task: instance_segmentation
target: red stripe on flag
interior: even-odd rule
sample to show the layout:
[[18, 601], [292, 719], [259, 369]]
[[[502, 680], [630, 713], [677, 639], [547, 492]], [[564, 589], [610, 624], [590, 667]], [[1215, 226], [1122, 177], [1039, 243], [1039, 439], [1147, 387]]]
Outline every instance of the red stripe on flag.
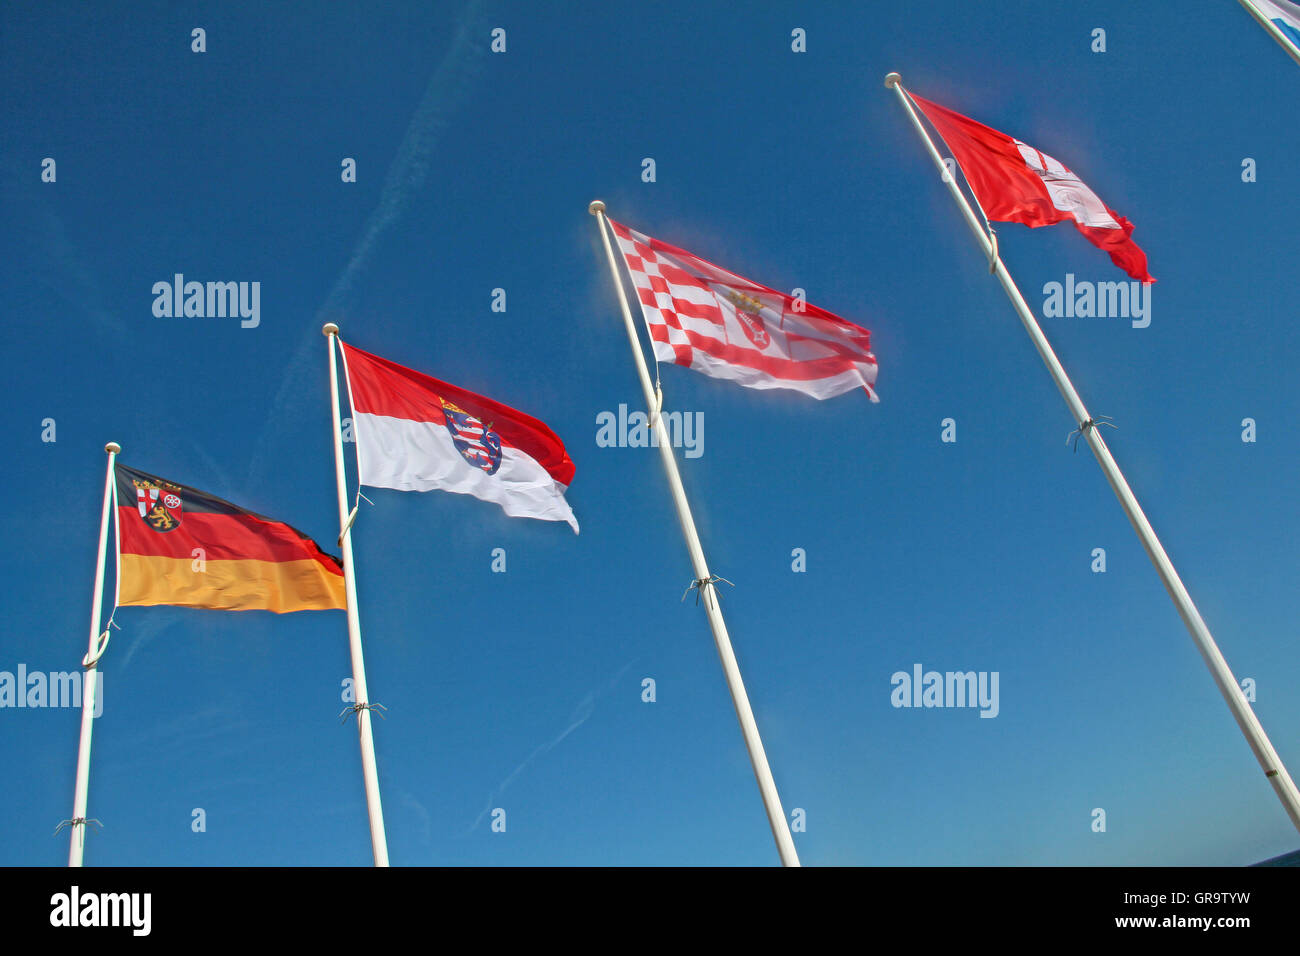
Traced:
[[725, 363], [761, 371], [775, 378], [791, 381], [809, 381], [826, 378], [867, 365], [874, 366], [876, 362], [860, 358], [854, 362], [838, 355], [812, 359], [795, 360], [766, 355], [753, 349], [732, 345], [688, 329], [683, 331], [693, 348]]
[[[675, 268], [684, 270], [685, 284], [710, 289], [700, 276], [706, 276], [712, 281], [755, 296], [775, 297], [781, 301], [783, 312], [800, 314], [801, 318], [823, 319], [838, 329], [846, 329], [866, 341], [870, 334], [868, 330], [806, 301], [799, 301], [797, 308], [794, 298], [787, 294], [730, 272], [689, 252], [657, 239], [639, 234], [634, 239], [631, 229], [607, 218], [616, 234], [650, 251], [655, 250], [676, 261], [660, 260], [660, 272], [664, 273]], [[689, 271], [692, 267], [698, 269], [699, 274]]]
[[312, 559], [333, 572], [341, 575], [342, 569], [335, 560], [320, 550], [311, 539], [301, 537], [297, 531], [283, 523], [263, 519], [251, 514], [234, 515], [203, 512], [184, 513], [178, 526], [169, 532], [158, 532], [144, 522], [135, 506], [119, 506], [117, 515], [121, 553], [190, 559], [194, 559], [193, 549], [202, 547], [205, 560], [237, 560], [248, 559], [272, 562], [282, 562]]
[[[1147, 270], [1147, 256], [1132, 240], [1133, 224], [1106, 206], [1095, 193], [1062, 164], [1051, 175], [1053, 187], [1062, 189], [1061, 176], [1069, 178], [1063, 191], [1074, 193], [1071, 203], [1079, 203], [1084, 196], [1104, 209], [1120, 228], [1107, 228], [1079, 220], [1073, 211], [1060, 208], [1055, 204], [1043, 176], [1029, 166], [1014, 138], [954, 111], [913, 94], [909, 94], [951, 151], [988, 218], [993, 221], [1016, 222], [1035, 228], [1070, 220], [1095, 246], [1107, 251], [1113, 262], [1133, 278], [1143, 282], [1155, 282]], [[1033, 150], [1044, 170], [1050, 165], [1046, 154], [1026, 144], [1024, 148]]]
[[535, 460], [558, 482], [566, 487], [571, 483], [576, 469], [558, 436], [543, 422], [505, 405], [343, 343], [347, 362], [348, 378], [354, 411], [413, 421], [446, 424], [439, 397], [492, 426], [504, 445], [517, 449]]

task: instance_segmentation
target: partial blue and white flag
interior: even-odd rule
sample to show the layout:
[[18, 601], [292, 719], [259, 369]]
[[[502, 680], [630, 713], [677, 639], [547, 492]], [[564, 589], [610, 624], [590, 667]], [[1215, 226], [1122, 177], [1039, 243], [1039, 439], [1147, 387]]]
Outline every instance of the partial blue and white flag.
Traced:
[[1293, 58], [1300, 62], [1300, 5], [1289, 0], [1242, 0], [1243, 4], [1263, 23], [1271, 24], [1274, 30], [1269, 30]]

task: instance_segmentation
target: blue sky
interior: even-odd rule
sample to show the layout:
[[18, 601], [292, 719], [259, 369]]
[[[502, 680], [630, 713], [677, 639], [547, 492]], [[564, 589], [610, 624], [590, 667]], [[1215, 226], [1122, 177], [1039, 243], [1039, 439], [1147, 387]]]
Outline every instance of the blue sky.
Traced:
[[[1120, 425], [1105, 436], [1237, 675], [1257, 679], [1257, 713], [1292, 772], [1300, 772], [1300, 663], [1295, 651], [1296, 421], [1293, 242], [1300, 72], [1232, 0], [1197, 5], [1005, 2], [994, 19], [979, 4], [937, 3], [726, 6], [722, 4], [435, 4], [295, 10], [258, 4], [6, 5], [0, 17], [0, 182], [6, 250], [0, 269], [9, 377], [0, 670], [68, 671], [84, 654], [106, 440], [123, 444], [122, 461], [295, 524], [331, 549], [337, 534], [323, 320], [337, 320], [349, 342], [540, 416], [564, 439], [578, 470], [569, 495], [583, 534], [448, 493], [369, 492], [354, 533], [370, 695], [389, 709], [374, 731], [393, 864], [776, 864], [774, 848], [702, 609], [678, 601], [692, 574], [656, 451], [596, 446], [597, 414], [642, 401], [588, 203], [602, 197], [614, 218], [777, 289], [807, 288], [810, 301], [872, 329], [881, 404], [748, 390], [665, 367], [665, 408], [704, 413], [704, 454], [680, 463], [711, 567], [725, 578], [725, 615], [785, 807], [807, 814], [796, 844], [805, 864], [1246, 864], [1296, 849], [1297, 840], [1095, 462], [1065, 446], [1071, 418], [882, 77], [896, 69], [914, 91], [1022, 139], [1068, 164], [1136, 229], [1156, 279], [1150, 328], [1113, 318], [1043, 320], [1088, 408]], [[105, 708], [95, 727], [88, 865], [364, 865], [371, 856], [355, 731], [336, 719], [349, 666], [344, 615], [124, 608], [104, 662]], [[71, 812], [79, 712], [0, 709], [0, 864], [62, 865], [68, 842], [50, 831]], [[1069, 225], [1037, 230], [1000, 226], [1002, 257], [1036, 309], [1046, 282], [1125, 278]], [[892, 708], [890, 675], [914, 666], [1000, 673], [1000, 711]], [[151, 287], [179, 272], [194, 280], [261, 282], [261, 322], [153, 316]], [[506, 29], [507, 52], [488, 53], [491, 28]], [[356, 158], [357, 183], [340, 182], [342, 158]], [[206, 29], [207, 53], [190, 52], [192, 28]], [[42, 158], [57, 160], [57, 182], [40, 182]], [[506, 549], [507, 573], [491, 572], [491, 549]], [[807, 30], [807, 53], [790, 51], [793, 28]], [[493, 807], [507, 810], [507, 832], [490, 831]], [[507, 289], [507, 312], [490, 311], [493, 288]], [[791, 571], [791, 549], [806, 549], [807, 572]], [[1106, 548], [1107, 573], [1090, 571], [1095, 547]], [[657, 182], [641, 182], [643, 158], [655, 158]]]

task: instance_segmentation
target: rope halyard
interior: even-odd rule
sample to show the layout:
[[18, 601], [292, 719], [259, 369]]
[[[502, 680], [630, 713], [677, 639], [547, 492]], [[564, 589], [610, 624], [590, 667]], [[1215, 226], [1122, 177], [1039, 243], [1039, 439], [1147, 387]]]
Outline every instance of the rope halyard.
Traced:
[[356, 519], [358, 514], [360, 501], [364, 500], [373, 506], [373, 503], [361, 493], [359, 485], [354, 504], [354, 506], [349, 515], [343, 529], [338, 538], [338, 546], [342, 547], [345, 536], [347, 536]]
[[1071, 444], [1071, 439], [1073, 439], [1073, 450], [1077, 454], [1077, 444], [1079, 439], [1085, 435], [1087, 431], [1100, 425], [1117, 428], [1110, 420], [1110, 416], [1101, 415], [1094, 418], [1090, 418], [1081, 423], [1079, 427], [1072, 431], [1067, 436], [1067, 444]]
[[104, 630], [99, 636], [97, 640], [95, 655], [92, 660], [89, 653], [83, 656], [82, 665], [86, 670], [95, 666], [105, 653], [111, 636], [110, 629], [114, 628], [121, 630], [120, 626], [116, 625], [113, 619], [116, 609], [115, 607]]
[[359, 506], [358, 502], [351, 511], [337, 540], [338, 546], [342, 547], [344, 539], [350, 530], [357, 516]]
[[655, 403], [654, 407], [649, 418], [649, 428], [654, 429], [656, 423], [661, 413], [663, 401], [662, 389], [658, 380], [658, 367], [656, 363]]
[[707, 600], [713, 600], [704, 589], [715, 586], [717, 582], [721, 581], [734, 587], [734, 583], [718, 575], [714, 574], [707, 578], [702, 578], [694, 580], [685, 591], [681, 600], [683, 603], [685, 598], [692, 590], [696, 590], [696, 607], [699, 603], [700, 593], [706, 593]]
[[[387, 709], [383, 704], [375, 703], [357, 702], [343, 709], [339, 715], [341, 723], [345, 722], [346, 716], [350, 713], [356, 713], [359, 722], [361, 712], [366, 710], [381, 711], [386, 711]], [[386, 719], [383, 713], [376, 713], [382, 719]]]

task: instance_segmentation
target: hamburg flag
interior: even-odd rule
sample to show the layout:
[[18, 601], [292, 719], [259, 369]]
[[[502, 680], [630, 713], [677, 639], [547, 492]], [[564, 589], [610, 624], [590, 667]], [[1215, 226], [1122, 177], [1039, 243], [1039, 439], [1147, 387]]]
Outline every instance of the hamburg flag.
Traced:
[[1062, 163], [1021, 141], [913, 94], [908, 94], [945, 141], [989, 220], [1017, 222], [1034, 228], [1071, 220], [1090, 242], [1110, 255], [1112, 261], [1134, 279], [1144, 282], [1155, 282], [1147, 270], [1147, 257], [1132, 239], [1133, 223], [1109, 209], [1093, 191]]
[[566, 521], [577, 534], [579, 526], [564, 496], [576, 470], [559, 438], [542, 422], [510, 407], [342, 343], [356, 444], [360, 484], [406, 491], [442, 490], [470, 495], [497, 504], [510, 516]]
[[343, 571], [338, 559], [322, 551], [315, 541], [288, 525], [250, 512], [203, 492], [119, 464], [115, 465], [115, 499], [118, 548], [118, 604], [124, 606], [174, 605], [227, 610], [267, 610], [279, 613], [317, 609], [346, 609]]
[[734, 274], [692, 254], [609, 220], [636, 288], [657, 359], [693, 368], [707, 375], [757, 389], [778, 388], [796, 390], [818, 399], [830, 398], [859, 387], [875, 402], [876, 360], [870, 349], [869, 331], [814, 306]]

